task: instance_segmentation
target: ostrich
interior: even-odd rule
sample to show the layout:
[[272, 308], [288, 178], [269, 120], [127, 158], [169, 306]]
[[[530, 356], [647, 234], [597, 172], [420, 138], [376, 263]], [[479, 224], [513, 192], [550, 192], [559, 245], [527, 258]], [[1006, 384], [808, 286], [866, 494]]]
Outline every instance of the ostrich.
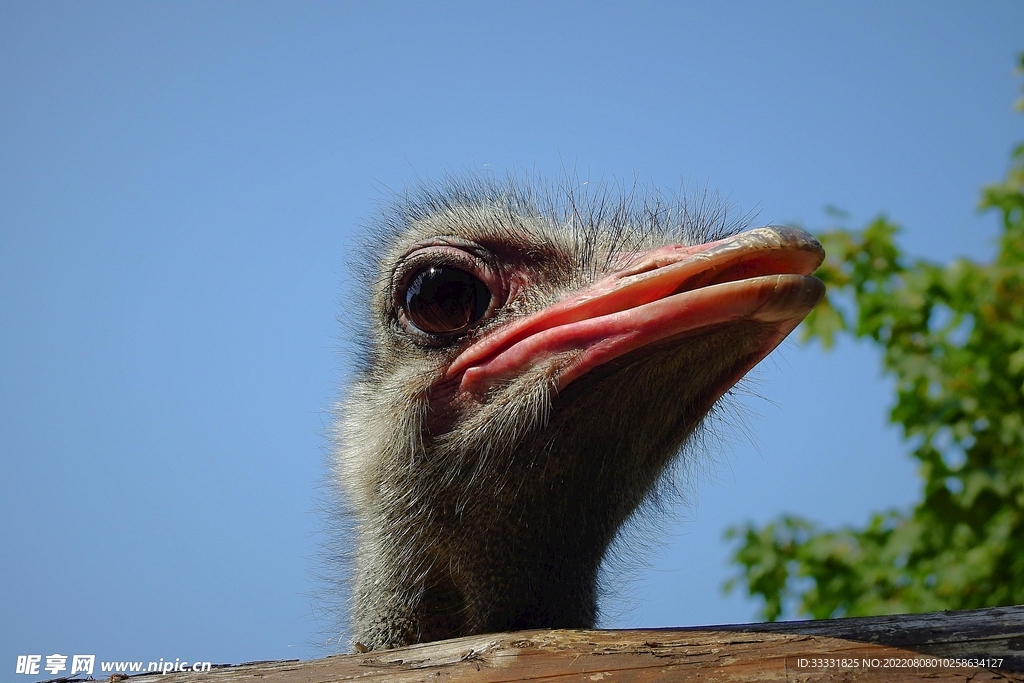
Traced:
[[616, 534], [646, 500], [707, 414], [731, 387], [797, 326], [823, 295], [823, 284], [811, 276], [824, 257], [820, 243], [804, 232], [783, 226], [742, 231], [709, 201], [694, 207], [653, 192], [643, 196], [533, 190], [522, 182], [473, 179], [428, 187], [381, 212], [364, 259], [360, 365], [336, 412], [336, 470], [355, 533], [350, 615], [356, 649], [364, 651], [473, 634], [531, 628], [587, 628], [596, 624], [598, 571]]

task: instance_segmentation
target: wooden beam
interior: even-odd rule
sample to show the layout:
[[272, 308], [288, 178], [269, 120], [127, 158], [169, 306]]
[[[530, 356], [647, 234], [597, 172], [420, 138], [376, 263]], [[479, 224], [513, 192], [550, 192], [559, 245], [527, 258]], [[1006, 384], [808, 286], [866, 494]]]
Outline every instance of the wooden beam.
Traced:
[[926, 680], [939, 682], [1024, 681], [1024, 606], [941, 613], [674, 629], [618, 630], [541, 630], [474, 636], [389, 650], [337, 656], [317, 660], [269, 662], [215, 668], [207, 673], [132, 676], [129, 683], [320, 683], [347, 681], [406, 683], [433, 681], [505, 683], [516, 681], [658, 682], [833, 681], [893, 682]]

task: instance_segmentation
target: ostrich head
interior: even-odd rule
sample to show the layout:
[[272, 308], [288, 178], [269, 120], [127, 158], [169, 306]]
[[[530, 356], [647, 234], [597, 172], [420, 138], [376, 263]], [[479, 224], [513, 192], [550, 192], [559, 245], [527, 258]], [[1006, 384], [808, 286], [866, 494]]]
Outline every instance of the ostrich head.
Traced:
[[375, 239], [364, 255], [365, 302], [359, 311], [361, 362], [337, 412], [337, 473], [356, 532], [351, 617], [356, 643], [372, 649], [484, 632], [543, 627], [592, 627], [597, 617], [597, 572], [616, 533], [640, 506], [715, 403], [801, 321], [823, 295], [823, 284], [810, 276], [824, 257], [819, 243], [798, 229], [767, 227], [741, 232], [706, 202], [695, 209], [652, 193], [644, 198], [533, 191], [519, 184], [477, 180], [427, 189], [384, 212], [375, 225]]

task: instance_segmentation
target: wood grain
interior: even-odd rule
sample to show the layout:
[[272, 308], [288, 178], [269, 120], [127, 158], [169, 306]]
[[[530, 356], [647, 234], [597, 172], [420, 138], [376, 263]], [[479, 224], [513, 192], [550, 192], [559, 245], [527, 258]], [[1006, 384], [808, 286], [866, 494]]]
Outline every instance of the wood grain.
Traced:
[[941, 613], [677, 629], [622, 630], [543, 630], [474, 636], [384, 651], [335, 656], [317, 660], [266, 662], [216, 668], [208, 673], [132, 676], [129, 683], [322, 683], [358, 680], [369, 683], [457, 682], [504, 683], [516, 681], [654, 682], [827, 681], [1024, 681], [1024, 606]]

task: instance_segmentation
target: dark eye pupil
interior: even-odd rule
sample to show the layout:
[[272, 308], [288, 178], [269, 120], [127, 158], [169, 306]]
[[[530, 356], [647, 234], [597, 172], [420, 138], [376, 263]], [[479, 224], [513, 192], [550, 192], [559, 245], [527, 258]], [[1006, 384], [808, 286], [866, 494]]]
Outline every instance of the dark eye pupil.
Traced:
[[486, 312], [492, 295], [483, 282], [469, 273], [457, 268], [445, 266], [432, 266], [417, 273], [412, 279], [405, 295], [405, 308], [410, 321], [421, 331], [429, 333], [449, 333], [458, 331], [481, 319]]

